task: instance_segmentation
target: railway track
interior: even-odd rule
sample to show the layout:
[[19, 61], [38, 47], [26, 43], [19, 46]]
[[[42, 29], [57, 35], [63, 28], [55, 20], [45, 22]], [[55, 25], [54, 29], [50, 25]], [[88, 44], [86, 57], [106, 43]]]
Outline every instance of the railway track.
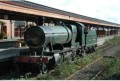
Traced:
[[[33, 80], [40, 76], [42, 74], [31, 74], [30, 72], [18, 75], [12, 76], [14, 75], [12, 75], [7, 72], [5, 73], [3, 74], [5, 75], [1, 75], [0, 78], [1, 79], [21, 79], [21, 76], [23, 78], [32, 79]], [[102, 57], [98, 59], [93, 62], [82, 69], [88, 68], [90, 65], [94, 65], [95, 62], [97, 62], [102, 59]], [[107, 47], [103, 45], [104, 46], [100, 46], [96, 48], [99, 49], [104, 48], [105, 49], [109, 47], [108, 45]], [[68, 80], [72, 77], [72, 76], [77, 74], [77, 72], [75, 73], [69, 77], [65, 79]], [[87, 79], [90, 79], [95, 76], [97, 73], [96, 73], [89, 78]], [[55, 70], [51, 70], [53, 71], [50, 71], [46, 74], [49, 74]], [[100, 70], [102, 70], [102, 68], [99, 69], [95, 71], [98, 72]], [[90, 67], [94, 69], [93, 70], [96, 68]], [[87, 72], [86, 74], [88, 74]], [[99, 64], [99, 63], [98, 62], [98, 64]], [[81, 71], [82, 71], [82, 70], [81, 69]], [[78, 79], [78, 78], [77, 77], [77, 79]], [[93, 79], [94, 79], [95, 78], [93, 78]]]
[[92, 77], [94, 77], [105, 67], [101, 66], [102, 62], [101, 64], [100, 61], [102, 58], [102, 57], [98, 59], [93, 62], [85, 67], [81, 69], [75, 73], [65, 79], [66, 80], [90, 80], [94, 78]]
[[[104, 58], [115, 58], [116, 57], [116, 53], [120, 48], [120, 46], [119, 45], [115, 45], [117, 46], [114, 46], [110, 48], [108, 48], [110, 49], [106, 51], [104, 50], [105, 51], [103, 55]], [[99, 78], [99, 75], [106, 69], [104, 68], [102, 69], [94, 76], [93, 77], [91, 80], [95, 80], [98, 76]], [[113, 50], [114, 50], [114, 51], [113, 52]], [[106, 66], [106, 68], [107, 68], [107, 67]]]
[[95, 78], [99, 76], [103, 71], [105, 69], [102, 69], [92, 77], [91, 80], [95, 80]]
[[[96, 78], [105, 68], [102, 64], [101, 59], [102, 61], [103, 57], [102, 55], [101, 57], [97, 59], [83, 68], [79, 70], [70, 76], [64, 79], [67, 80], [92, 80]], [[102, 47], [102, 51], [103, 51], [111, 47], [112, 46], [105, 45], [107, 46], [102, 45], [102, 46], [97, 47], [97, 49], [101, 49]]]

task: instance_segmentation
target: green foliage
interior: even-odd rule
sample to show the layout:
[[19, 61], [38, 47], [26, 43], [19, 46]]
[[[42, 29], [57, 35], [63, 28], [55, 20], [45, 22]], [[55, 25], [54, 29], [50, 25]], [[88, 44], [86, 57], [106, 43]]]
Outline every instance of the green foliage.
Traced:
[[[116, 58], [105, 58], [102, 60], [102, 63], [103, 63], [104, 67], [106, 67], [106, 69], [101, 73], [101, 75], [99, 75], [99, 77], [96, 78], [96, 79], [103, 80], [103, 79], [108, 79], [108, 80], [111, 80], [111, 79], [116, 79], [113, 77], [114, 75], [118, 75], [119, 74], [120, 75], [120, 50], [119, 53], [117, 53], [119, 55]], [[117, 78], [116, 78], [117, 79]]]
[[5, 24], [5, 22], [1, 21], [0, 22], [1, 26], [4, 26]]
[[61, 64], [56, 67], [54, 72], [51, 74], [50, 75], [48, 74], [41, 76], [38, 78], [36, 79], [40, 80], [38, 79], [43, 80], [62, 80], [69, 76], [78, 70], [84, 67], [88, 64], [92, 62], [101, 56], [100, 53], [102, 52], [99, 50], [100, 51], [96, 51], [95, 53], [83, 56], [85, 57], [83, 58], [78, 57], [75, 61], [71, 61], [71, 59], [69, 56], [65, 62], [61, 62]]
[[106, 41], [105, 42], [104, 44], [111, 45], [115, 46], [113, 45], [119, 45], [120, 43], [120, 36], [116, 36], [114, 37], [113, 38]]
[[7, 35], [4, 33], [0, 33], [0, 39], [7, 39]]
[[[105, 79], [109, 80], [114, 79], [118, 79], [119, 78], [120, 79], [119, 75], [120, 77], [120, 51], [117, 51], [116, 54], [115, 58], [104, 58], [102, 61], [103, 65], [105, 68], [105, 70], [96, 78], [94, 79], [100, 80], [104, 80]], [[116, 45], [120, 45], [120, 36], [118, 36], [114, 37], [114, 38], [107, 41], [104, 43], [106, 44], [114, 46]]]
[[4, 34], [2, 33], [0, 33], [0, 39], [3, 39], [4, 38]]
[[[6, 36], [5, 33], [1, 31], [0, 35], [0, 39], [6, 38], [5, 39], [7, 38], [7, 34]], [[3, 27], [5, 24], [5, 22], [1, 21], [0, 22], [1, 27]]]

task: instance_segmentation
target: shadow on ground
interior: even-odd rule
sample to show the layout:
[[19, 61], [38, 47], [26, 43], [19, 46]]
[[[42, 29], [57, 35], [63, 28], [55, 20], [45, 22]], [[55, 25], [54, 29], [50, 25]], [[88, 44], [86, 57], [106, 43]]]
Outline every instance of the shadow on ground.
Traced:
[[107, 80], [120, 80], [120, 74], [115, 74], [112, 76], [104, 79]]

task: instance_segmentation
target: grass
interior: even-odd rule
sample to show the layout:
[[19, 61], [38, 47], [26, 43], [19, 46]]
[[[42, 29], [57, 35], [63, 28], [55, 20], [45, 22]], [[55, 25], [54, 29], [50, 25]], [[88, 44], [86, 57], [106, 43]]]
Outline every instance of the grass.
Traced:
[[[107, 68], [96, 78], [94, 79], [101, 80], [113, 80], [111, 79], [115, 80], [119, 79], [120, 81], [120, 50], [116, 52], [116, 54], [115, 58], [103, 58], [102, 62], [104, 67]], [[106, 41], [104, 44], [110, 45], [113, 46], [120, 45], [120, 36], [115, 36], [115, 37], [111, 39]]]
[[120, 36], [116, 36], [111, 39], [105, 41], [104, 44], [104, 45], [108, 44], [106, 45], [112, 45], [112, 46], [116, 45], [120, 45]]
[[101, 50], [97, 50], [95, 53], [83, 56], [85, 57], [83, 58], [78, 57], [73, 63], [70, 59], [71, 58], [67, 58], [67, 61], [63, 62], [55, 68], [55, 71], [51, 74], [50, 75], [48, 74], [43, 75], [37, 78], [39, 81], [39, 79], [42, 80], [62, 80], [74, 73], [78, 70], [82, 68], [88, 64], [92, 62], [98, 58], [101, 57], [100, 52], [101, 54]]
[[103, 64], [106, 68], [96, 79], [101, 80], [106, 80], [104, 79], [109, 80], [115, 80], [119, 79], [120, 81], [120, 52], [119, 50], [116, 54], [116, 57], [114, 58], [105, 58], [102, 60]]

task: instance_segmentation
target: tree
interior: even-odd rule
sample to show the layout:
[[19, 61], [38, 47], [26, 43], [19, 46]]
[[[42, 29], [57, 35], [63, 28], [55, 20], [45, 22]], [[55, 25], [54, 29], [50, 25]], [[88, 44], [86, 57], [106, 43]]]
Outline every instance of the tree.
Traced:
[[3, 33], [3, 31], [2, 31], [5, 24], [5, 22], [1, 21], [0, 20], [1, 29], [1, 33]]
[[1, 30], [0, 35], [0, 39], [3, 39], [4, 38], [4, 34], [5, 34], [3, 31], [3, 27], [5, 26], [5, 22], [1, 21], [0, 20]]

